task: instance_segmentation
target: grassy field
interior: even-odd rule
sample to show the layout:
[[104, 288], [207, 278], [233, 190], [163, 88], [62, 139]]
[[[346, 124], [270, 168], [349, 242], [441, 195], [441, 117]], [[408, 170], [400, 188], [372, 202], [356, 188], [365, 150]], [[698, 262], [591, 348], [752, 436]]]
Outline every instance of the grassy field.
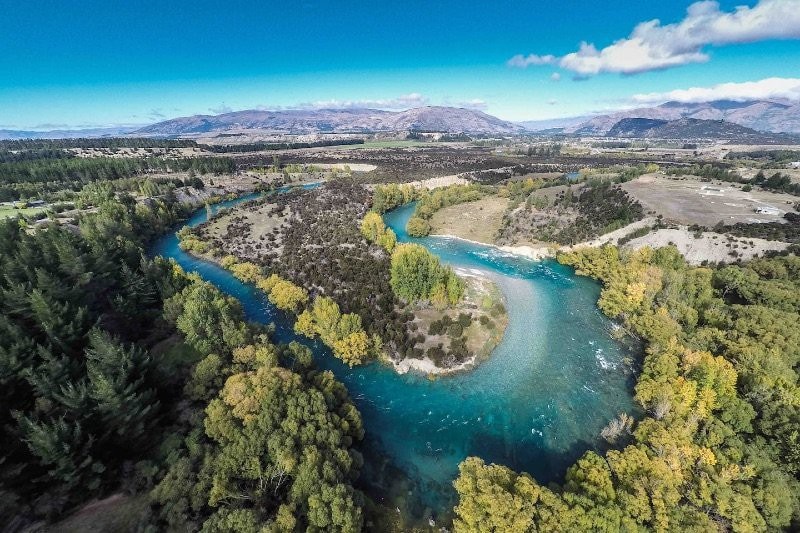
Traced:
[[0, 206], [0, 219], [15, 217], [21, 214], [30, 216], [39, 213], [46, 211], [46, 208], [41, 207], [29, 208], [18, 209], [13, 207], [4, 206]]

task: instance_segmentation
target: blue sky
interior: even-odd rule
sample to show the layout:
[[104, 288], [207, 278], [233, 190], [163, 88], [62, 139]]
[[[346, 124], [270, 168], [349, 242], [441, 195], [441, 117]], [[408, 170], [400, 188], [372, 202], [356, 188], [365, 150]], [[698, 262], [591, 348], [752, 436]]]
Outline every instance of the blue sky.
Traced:
[[[403, 2], [349, 1], [249, 2], [78, 0], [74, 2], [0, 1], [0, 128], [50, 128], [149, 123], [177, 116], [261, 107], [270, 108], [364, 105], [391, 108], [441, 104], [476, 107], [505, 119], [523, 120], [575, 115], [633, 105], [633, 96], [650, 93], [653, 102], [669, 91], [780, 78], [795, 80], [800, 76], [800, 17], [800, 0], [756, 0], [697, 4], [687, 16], [691, 2], [552, 0], [532, 2], [407, 1]], [[770, 82], [754, 88], [771, 96], [800, 95], [791, 82]], [[637, 24], [655, 19], [662, 22], [631, 36]], [[596, 48], [577, 53], [581, 42], [593, 43]], [[606, 48], [622, 38], [631, 47]], [[748, 9], [734, 16], [734, 7], [743, 5]]]

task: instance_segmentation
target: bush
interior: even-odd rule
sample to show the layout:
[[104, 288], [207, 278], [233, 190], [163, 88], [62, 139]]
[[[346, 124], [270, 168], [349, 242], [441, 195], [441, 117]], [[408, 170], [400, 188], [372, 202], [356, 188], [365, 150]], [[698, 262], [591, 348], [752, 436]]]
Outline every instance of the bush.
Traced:
[[454, 323], [448, 327], [447, 331], [449, 336], [454, 339], [460, 337], [463, 333], [463, 326], [459, 323]]

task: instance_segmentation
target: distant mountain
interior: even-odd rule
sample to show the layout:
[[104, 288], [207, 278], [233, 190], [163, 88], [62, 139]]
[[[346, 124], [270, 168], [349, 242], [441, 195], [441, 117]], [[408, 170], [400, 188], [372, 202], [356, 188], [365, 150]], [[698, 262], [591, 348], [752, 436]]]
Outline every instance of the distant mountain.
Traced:
[[591, 116], [579, 116], [575, 117], [571, 117], [551, 119], [531, 120], [518, 122], [529, 131], [534, 132], [552, 131], [576, 126], [585, 122], [591, 118]]
[[610, 137], [647, 139], [676, 139], [680, 140], [701, 139], [715, 139], [732, 141], [742, 144], [779, 144], [797, 142], [799, 138], [786, 134], [777, 134], [761, 132], [736, 124], [721, 120], [709, 120], [686, 118], [671, 121], [647, 118], [624, 118], [615, 123], [608, 131], [606, 135]]
[[664, 120], [644, 118], [625, 118], [613, 125], [606, 135], [612, 137], [632, 137], [637, 138], [645, 136], [654, 130], [668, 123], [668, 121]]
[[800, 103], [785, 101], [754, 101], [738, 102], [726, 100], [720, 100], [703, 103], [691, 103], [669, 102], [653, 107], [630, 110], [604, 115], [600, 115], [578, 124], [565, 127], [564, 132], [582, 135], [606, 135], [620, 120], [628, 118], [640, 118], [670, 121], [686, 118], [705, 120], [722, 120], [756, 130], [777, 133], [800, 133]]
[[123, 135], [135, 131], [138, 127], [109, 127], [107, 128], [64, 129], [43, 131], [31, 130], [22, 130], [0, 129], [0, 140], [37, 139], [83, 138], [108, 137]]
[[280, 133], [306, 134], [311, 133], [362, 133], [392, 131], [427, 131], [507, 134], [524, 132], [524, 128], [520, 125], [505, 121], [476, 110], [448, 107], [428, 106], [398, 112], [372, 109], [336, 109], [268, 111], [254, 110], [240, 111], [215, 115], [198, 115], [167, 120], [137, 130], [134, 134], [149, 135], [186, 135], [225, 131], [254, 129]]

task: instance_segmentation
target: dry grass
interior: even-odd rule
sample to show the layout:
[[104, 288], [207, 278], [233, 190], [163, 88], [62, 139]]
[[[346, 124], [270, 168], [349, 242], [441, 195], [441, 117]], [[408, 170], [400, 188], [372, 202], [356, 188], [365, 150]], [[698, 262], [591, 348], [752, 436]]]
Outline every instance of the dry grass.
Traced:
[[[674, 179], [654, 174], [646, 174], [621, 186], [633, 196], [649, 211], [662, 215], [668, 221], [686, 225], [696, 224], [711, 227], [720, 222], [731, 224], [739, 222], [749, 223], [783, 221], [783, 214], [791, 210], [798, 198], [787, 194], [775, 193], [754, 189], [750, 192], [743, 192], [738, 184], [718, 182], [704, 182], [697, 178], [690, 177]], [[779, 214], [763, 214], [754, 212], [757, 207], [772, 207], [779, 210]]]
[[501, 225], [502, 219], [509, 203], [508, 198], [488, 197], [477, 201], [451, 206], [437, 211], [431, 219], [432, 234], [445, 235], [450, 235], [478, 242], [489, 244], [494, 244], [496, 235]]
[[[240, 257], [243, 253], [243, 247], [249, 244], [254, 246], [275, 229], [281, 226], [290, 214], [290, 209], [286, 206], [283, 217], [269, 213], [278, 204], [266, 203], [258, 206], [243, 208], [238, 208], [213, 219], [207, 228], [208, 236], [212, 239], [222, 239], [226, 244], [227, 252]], [[229, 226], [234, 223], [234, 219], [244, 219], [240, 222], [236, 222], [236, 225], [249, 224], [250, 226], [247, 232], [233, 239], [226, 238]], [[270, 250], [281, 254], [282, 247], [280, 241], [276, 241], [269, 246]]]

